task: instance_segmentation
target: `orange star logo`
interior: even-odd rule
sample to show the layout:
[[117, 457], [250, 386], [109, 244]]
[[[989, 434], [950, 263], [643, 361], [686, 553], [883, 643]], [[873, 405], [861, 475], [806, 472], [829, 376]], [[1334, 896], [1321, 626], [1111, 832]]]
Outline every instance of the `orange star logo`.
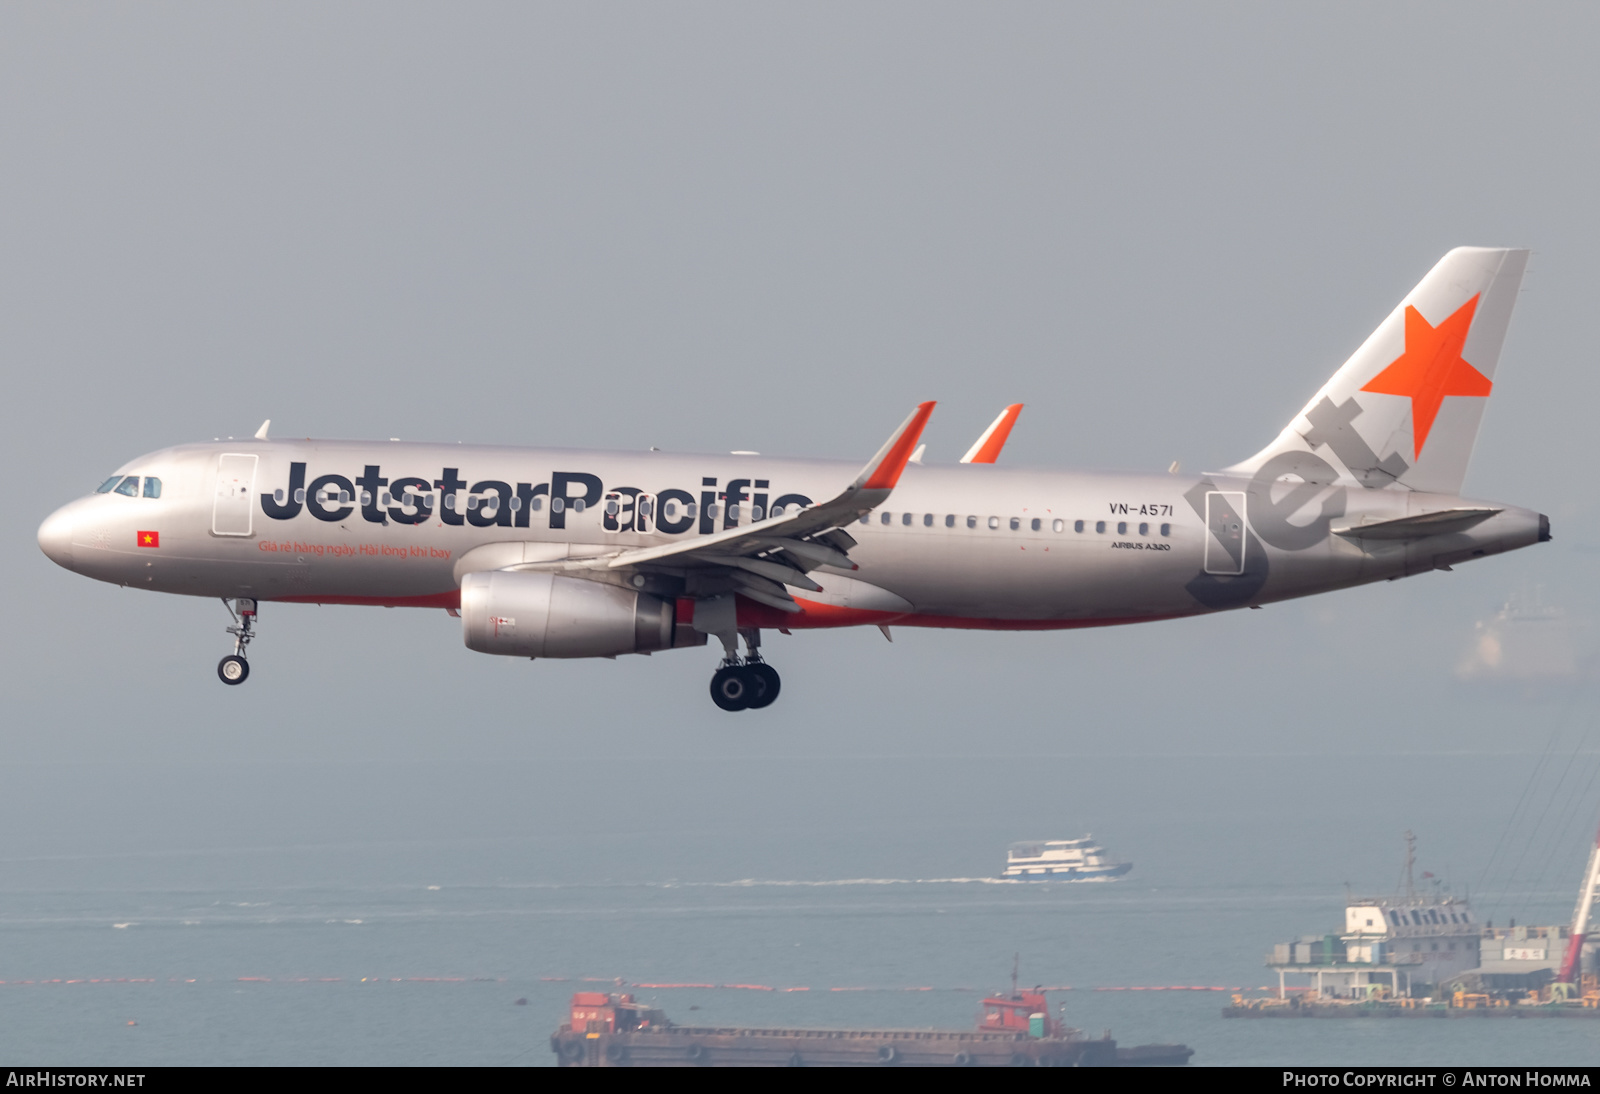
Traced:
[[1418, 459], [1445, 396], [1488, 397], [1493, 383], [1460, 356], [1471, 325], [1479, 297], [1475, 295], [1435, 328], [1413, 307], [1408, 305], [1405, 314], [1405, 352], [1363, 387], [1362, 391], [1409, 397], [1412, 401], [1414, 454]]

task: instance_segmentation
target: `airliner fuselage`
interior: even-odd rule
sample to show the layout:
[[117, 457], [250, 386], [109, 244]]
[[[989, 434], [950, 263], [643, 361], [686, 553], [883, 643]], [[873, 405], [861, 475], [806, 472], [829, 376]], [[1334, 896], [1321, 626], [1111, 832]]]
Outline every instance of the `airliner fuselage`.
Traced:
[[59, 508], [38, 531], [44, 553], [65, 568], [116, 585], [229, 600], [236, 648], [217, 668], [225, 683], [242, 683], [260, 601], [443, 608], [460, 616], [464, 643], [475, 651], [521, 657], [575, 658], [651, 652], [719, 640], [725, 652], [711, 694], [723, 709], [762, 708], [778, 696], [779, 676], [759, 655], [761, 631], [864, 625], [1036, 630], [1130, 623], [1247, 607], [1456, 565], [1549, 539], [1549, 520], [1528, 508], [1466, 499], [1460, 492], [1528, 254], [1520, 249], [1458, 248], [1443, 258], [1271, 444], [1246, 461], [1210, 474], [1116, 474], [1005, 468], [993, 464], [1022, 407], [1010, 405], [957, 465], [924, 465], [918, 443], [934, 404], [921, 403], [864, 467], [830, 460], [410, 443], [270, 439], [266, 423], [253, 439], [171, 447], [129, 462], [92, 494]]
[[[382, 442], [306, 441], [196, 443], [155, 452], [119, 469], [113, 488], [66, 505], [40, 531], [45, 552], [62, 566], [99, 580], [162, 592], [289, 602], [459, 608], [460, 580], [468, 571], [501, 569], [505, 547], [527, 545], [517, 563], [554, 562], [695, 539], [736, 527], [758, 529], [770, 515], [833, 496], [857, 466], [831, 461]], [[800, 592], [801, 611], [780, 617], [785, 629], [870, 623], [1000, 629], [1042, 629], [1129, 622], [1255, 605], [1438, 568], [1538, 542], [1542, 518], [1535, 512], [1445, 496], [1333, 486], [1281, 488], [1223, 475], [1133, 474], [1031, 470], [988, 465], [921, 466], [909, 463], [887, 503], [844, 526], [859, 543], [848, 556], [860, 569], [818, 568], [820, 592]], [[1465, 507], [1497, 510], [1464, 530], [1416, 539], [1374, 539], [1332, 531]], [[717, 574], [675, 580], [646, 570], [650, 591], [692, 600], [717, 585]], [[781, 613], [751, 601], [742, 615], [770, 626]], [[1243, 513], [1253, 535], [1228, 532]], [[143, 497], [149, 478], [159, 481], [159, 497]], [[119, 494], [115, 487], [133, 475], [142, 483]]]

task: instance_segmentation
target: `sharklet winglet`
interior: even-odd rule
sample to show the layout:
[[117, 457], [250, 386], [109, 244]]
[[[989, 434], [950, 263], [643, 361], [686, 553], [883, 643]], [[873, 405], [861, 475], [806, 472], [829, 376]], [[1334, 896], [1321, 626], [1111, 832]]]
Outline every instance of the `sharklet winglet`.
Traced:
[[1019, 403], [1007, 406], [978, 439], [959, 462], [965, 464], [976, 463], [995, 464], [1024, 405]]

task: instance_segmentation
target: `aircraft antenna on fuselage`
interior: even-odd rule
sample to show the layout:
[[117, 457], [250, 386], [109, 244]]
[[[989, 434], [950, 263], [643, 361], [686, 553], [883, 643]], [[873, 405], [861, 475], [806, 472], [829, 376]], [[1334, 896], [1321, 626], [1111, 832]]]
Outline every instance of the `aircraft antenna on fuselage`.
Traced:
[[268, 434], [271, 420], [270, 418], [265, 420], [255, 433], [254, 438], [260, 440], [265, 440], [269, 439]]

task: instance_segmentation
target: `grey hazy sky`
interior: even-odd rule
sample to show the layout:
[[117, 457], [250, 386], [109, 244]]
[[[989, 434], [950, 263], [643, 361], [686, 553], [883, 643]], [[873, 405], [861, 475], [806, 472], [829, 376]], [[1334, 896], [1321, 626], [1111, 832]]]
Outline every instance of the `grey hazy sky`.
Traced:
[[[0, 343], [8, 515], [0, 556], [10, 583], [0, 662], [7, 715], [0, 760], [539, 760], [628, 752], [694, 758], [992, 753], [1414, 751], [1532, 746], [1572, 699], [1471, 689], [1450, 675], [1479, 620], [1523, 584], [1585, 618], [1594, 608], [1595, 299], [1600, 295], [1595, 7], [1557, 4], [385, 4], [12, 4], [0, 9]], [[133, 455], [181, 441], [250, 433], [269, 416], [277, 433], [866, 457], [916, 400], [942, 401], [926, 437], [930, 460], [954, 460], [1005, 402], [1028, 404], [1004, 460], [1016, 464], [1205, 469], [1246, 457], [1272, 436], [1445, 250], [1460, 243], [1535, 247], [1467, 490], [1551, 513], [1556, 542], [1442, 574], [1209, 620], [1045, 635], [872, 630], [771, 639], [785, 695], [763, 716], [720, 714], [705, 697], [713, 650], [588, 663], [510, 662], [470, 654], [444, 612], [267, 606], [249, 685], [225, 690], [212, 673], [226, 642], [220, 605], [115, 589], [56, 569], [35, 547], [38, 521]]]

